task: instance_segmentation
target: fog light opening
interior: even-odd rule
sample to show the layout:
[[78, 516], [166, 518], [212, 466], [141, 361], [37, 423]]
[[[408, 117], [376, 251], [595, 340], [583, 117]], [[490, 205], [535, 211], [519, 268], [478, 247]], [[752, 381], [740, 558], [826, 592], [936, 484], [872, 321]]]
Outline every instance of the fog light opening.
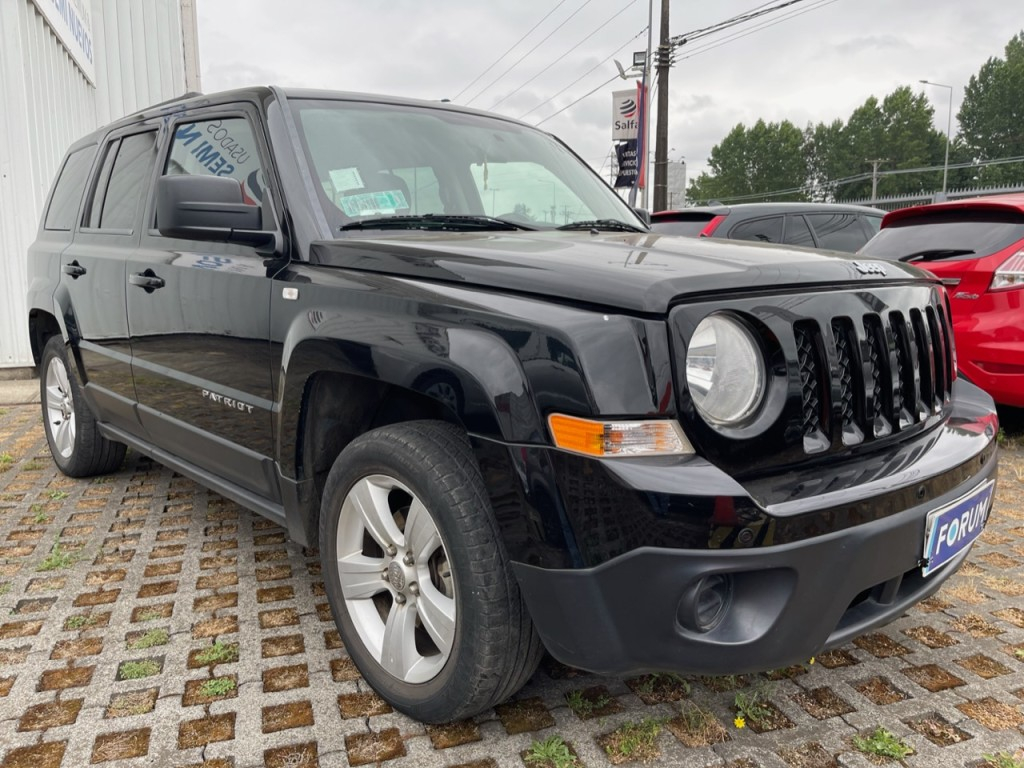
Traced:
[[679, 604], [678, 617], [679, 623], [688, 630], [701, 633], [711, 632], [721, 624], [731, 605], [733, 592], [733, 580], [730, 574], [712, 574], [701, 578], [688, 589]]

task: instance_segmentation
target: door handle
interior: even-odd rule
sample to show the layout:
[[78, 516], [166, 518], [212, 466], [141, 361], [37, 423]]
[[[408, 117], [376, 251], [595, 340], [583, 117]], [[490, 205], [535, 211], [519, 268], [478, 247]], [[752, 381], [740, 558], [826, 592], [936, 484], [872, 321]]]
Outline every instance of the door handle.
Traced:
[[136, 286], [141, 287], [148, 293], [152, 293], [156, 289], [164, 287], [165, 283], [164, 279], [156, 275], [150, 268], [141, 273], [133, 273], [129, 275], [129, 283]]
[[63, 266], [61, 271], [75, 279], [86, 274], [87, 270], [83, 267], [76, 260]]

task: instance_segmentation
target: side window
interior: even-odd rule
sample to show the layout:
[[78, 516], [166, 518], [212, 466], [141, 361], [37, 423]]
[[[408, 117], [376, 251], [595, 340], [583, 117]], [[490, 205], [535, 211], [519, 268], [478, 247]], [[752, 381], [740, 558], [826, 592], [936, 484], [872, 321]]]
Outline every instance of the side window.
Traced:
[[149, 131], [127, 136], [108, 145], [102, 167], [90, 206], [88, 217], [88, 226], [101, 229], [130, 230], [134, 229], [139, 202], [144, 196], [147, 182], [152, 173], [156, 157], [156, 131]]
[[257, 144], [250, 122], [247, 118], [234, 116], [180, 124], [176, 127], [163, 175], [208, 175], [234, 178], [242, 187], [244, 201], [251, 204], [261, 204], [264, 196], [265, 182]]
[[96, 147], [91, 146], [76, 151], [68, 156], [58, 177], [44, 221], [44, 230], [71, 231], [82, 198], [91, 161], [95, 155]]
[[845, 214], [815, 213], [807, 216], [817, 235], [821, 248], [850, 252], [858, 250], [867, 240], [866, 234], [859, 221], [857, 216], [853, 214]]
[[814, 247], [814, 241], [810, 229], [802, 215], [787, 215], [785, 218], [785, 231], [784, 242], [788, 244], [806, 247]]
[[729, 237], [733, 239], [775, 243], [782, 242], [782, 216], [776, 216], [759, 219], [738, 224], [730, 232]]

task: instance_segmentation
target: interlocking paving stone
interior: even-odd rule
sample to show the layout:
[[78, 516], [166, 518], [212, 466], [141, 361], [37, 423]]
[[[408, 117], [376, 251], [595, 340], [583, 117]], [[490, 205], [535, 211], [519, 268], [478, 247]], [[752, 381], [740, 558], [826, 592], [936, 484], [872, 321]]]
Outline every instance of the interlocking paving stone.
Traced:
[[[96, 765], [184, 768], [286, 768], [380, 765], [386, 768], [520, 768], [532, 742], [558, 736], [571, 746], [580, 766], [606, 766], [612, 763], [598, 739], [647, 720], [659, 722], [653, 764], [729, 768], [868, 768], [873, 764], [853, 747], [853, 738], [883, 726], [913, 747], [907, 768], [976, 768], [982, 754], [1012, 753], [1024, 745], [1024, 449], [1004, 450], [995, 511], [966, 568], [935, 595], [889, 626], [800, 665], [759, 674], [718, 677], [649, 675], [610, 679], [567, 667], [550, 658], [514, 700], [464, 722], [427, 727], [396, 712], [370, 689], [345, 651], [327, 608], [318, 555], [289, 543], [280, 527], [132, 452], [123, 468], [111, 476], [77, 481], [59, 475], [48, 454], [35, 406], [0, 409], [0, 452], [10, 453], [14, 462], [0, 472], [0, 768], [51, 768]], [[758, 694], [770, 716], [737, 729], [737, 694]]]

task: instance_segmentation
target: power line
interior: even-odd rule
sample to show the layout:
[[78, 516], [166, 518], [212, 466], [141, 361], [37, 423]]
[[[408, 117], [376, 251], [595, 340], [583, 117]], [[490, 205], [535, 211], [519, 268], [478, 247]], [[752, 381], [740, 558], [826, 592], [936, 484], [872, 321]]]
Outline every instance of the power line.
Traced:
[[758, 6], [743, 14], [738, 15], [704, 28], [699, 29], [670, 38], [670, 43], [673, 48], [678, 47], [692, 40], [698, 39], [777, 11], [804, 1], [805, 0], [786, 0], [780, 4], [768, 7], [769, 3]]
[[538, 126], [549, 120], [555, 116], [567, 110], [576, 104], [597, 92], [601, 88], [605, 87], [613, 81], [618, 78], [618, 74], [612, 76], [609, 80], [605, 81], [589, 92], [548, 116], [542, 120], [533, 125]]
[[646, 26], [607, 57], [578, 77], [560, 90], [537, 105], [519, 117], [521, 120], [541, 107], [547, 104], [606, 63], [646, 32], [647, 28]]
[[557, 4], [527, 32], [472, 81], [466, 86], [454, 97], [453, 101], [457, 99], [477, 82], [500, 62], [541, 25], [562, 5], [568, 0], [560, 0]]
[[551, 37], [588, 5], [594, 0], [585, 0], [582, 4], [540, 41], [503, 72], [480, 91], [465, 104], [469, 105], [495, 84], [503, 78], [534, 52], [545, 42]]
[[567, 50], [554, 58], [551, 62], [541, 69], [534, 75], [515, 89], [504, 96], [491, 106], [492, 110], [505, 101], [513, 95], [545, 73], [560, 60], [578, 48], [638, 1], [639, 0], [631, 0], [627, 4], [578, 42]]

